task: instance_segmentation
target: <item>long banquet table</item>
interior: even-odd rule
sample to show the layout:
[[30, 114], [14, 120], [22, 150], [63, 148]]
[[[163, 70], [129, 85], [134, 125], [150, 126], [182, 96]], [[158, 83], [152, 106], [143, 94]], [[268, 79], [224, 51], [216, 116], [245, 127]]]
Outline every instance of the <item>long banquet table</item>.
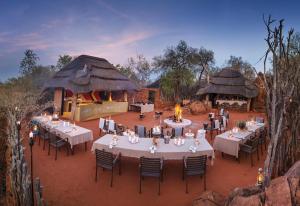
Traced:
[[129, 142], [128, 137], [124, 136], [118, 136], [118, 140], [117, 145], [112, 148], [108, 148], [111, 142], [113, 137], [111, 134], [107, 134], [95, 141], [92, 146], [92, 153], [96, 149], [100, 150], [104, 149], [112, 152], [116, 154], [120, 152], [122, 156], [137, 158], [139, 158], [143, 156], [148, 157], [161, 157], [167, 160], [181, 160], [184, 158], [182, 157], [193, 156], [206, 155], [212, 158], [212, 162], [214, 158], [214, 151], [212, 147], [205, 138], [200, 138], [200, 144], [198, 145], [195, 153], [191, 152], [188, 148], [192, 145], [194, 146], [194, 139], [186, 139], [184, 144], [179, 146], [174, 144], [174, 139], [170, 140], [169, 144], [165, 144], [163, 139], [159, 139], [159, 142], [155, 153], [150, 153], [150, 148], [152, 144], [152, 138], [140, 138], [138, 143], [133, 144]]
[[244, 131], [240, 131], [236, 133], [232, 133], [232, 137], [230, 137], [230, 131], [227, 131], [223, 133], [216, 136], [213, 144], [213, 148], [218, 151], [234, 156], [238, 159], [239, 149], [239, 144], [244, 142], [252, 135], [258, 130], [262, 129], [264, 127], [264, 123], [255, 123], [251, 126], [248, 126], [248, 129]]
[[75, 125], [71, 124], [68, 127], [65, 123], [65, 126], [62, 120], [60, 120], [57, 122], [50, 121], [50, 116], [35, 116], [37, 117], [33, 117], [33, 120], [37, 121], [40, 125], [50, 132], [57, 133], [61, 136], [61, 138], [67, 139], [72, 149], [74, 145], [75, 145], [88, 142], [93, 140], [93, 135], [91, 130]]

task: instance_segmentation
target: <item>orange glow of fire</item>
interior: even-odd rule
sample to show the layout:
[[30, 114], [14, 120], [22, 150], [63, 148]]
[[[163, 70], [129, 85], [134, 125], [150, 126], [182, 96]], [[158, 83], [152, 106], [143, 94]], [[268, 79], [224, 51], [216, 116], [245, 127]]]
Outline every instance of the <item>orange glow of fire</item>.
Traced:
[[175, 115], [176, 121], [180, 121], [182, 117], [182, 110], [180, 104], [176, 104], [175, 107]]
[[109, 102], [113, 101], [112, 100], [112, 96], [110, 91], [109, 96]]

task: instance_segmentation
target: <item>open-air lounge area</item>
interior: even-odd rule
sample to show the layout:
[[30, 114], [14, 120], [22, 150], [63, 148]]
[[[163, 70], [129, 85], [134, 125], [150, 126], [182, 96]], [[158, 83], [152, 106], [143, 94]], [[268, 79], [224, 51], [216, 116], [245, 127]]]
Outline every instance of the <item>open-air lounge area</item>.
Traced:
[[17, 1], [0, 2], [0, 11], [5, 17], [0, 23], [0, 74], [0, 206], [119, 206], [287, 206], [300, 206], [300, 44], [299, 11], [299, 2], [252, 2], [228, 1], [221, 2], [199, 1], [108, 1], [104, 0], [72, 1]]

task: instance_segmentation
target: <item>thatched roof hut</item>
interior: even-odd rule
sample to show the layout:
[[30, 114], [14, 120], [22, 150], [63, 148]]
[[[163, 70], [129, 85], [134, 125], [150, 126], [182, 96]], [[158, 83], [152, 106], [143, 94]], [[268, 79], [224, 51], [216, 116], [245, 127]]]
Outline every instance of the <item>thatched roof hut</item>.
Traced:
[[198, 95], [209, 94], [218, 94], [233, 95], [242, 96], [248, 98], [253, 98], [257, 96], [258, 95], [258, 91], [256, 86], [250, 81], [243, 76], [240, 72], [230, 68], [224, 68], [219, 72], [211, 78], [209, 84], [203, 88], [199, 89], [197, 93]]
[[66, 90], [70, 90], [74, 93], [85, 93], [93, 91], [119, 91], [126, 90], [128, 91], [139, 90], [139, 87], [135, 83], [125, 76], [119, 71], [110, 63], [105, 59], [86, 55], [82, 55], [76, 58], [62, 69], [56, 73], [50, 81], [45, 84], [45, 88], [65, 88]]

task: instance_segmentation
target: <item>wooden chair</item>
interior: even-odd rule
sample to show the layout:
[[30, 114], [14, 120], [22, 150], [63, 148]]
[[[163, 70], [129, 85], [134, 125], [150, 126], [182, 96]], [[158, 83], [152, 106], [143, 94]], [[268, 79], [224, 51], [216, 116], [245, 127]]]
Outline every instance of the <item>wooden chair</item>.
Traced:
[[200, 176], [201, 178], [204, 177], [204, 190], [206, 190], [206, 168], [207, 156], [206, 155], [202, 156], [188, 157], [183, 159], [183, 181], [185, 178], [186, 184], [186, 193], [188, 193], [188, 176]]
[[147, 131], [145, 126], [141, 125], [136, 125], [134, 126], [135, 134], [142, 138], [146, 138], [147, 136]]
[[157, 137], [162, 138], [164, 137], [163, 132], [163, 127], [160, 127], [160, 133], [158, 134], [153, 134], [153, 129], [152, 127], [149, 131], [149, 137], [155, 137], [153, 136]]
[[100, 135], [102, 132], [106, 133], [107, 132], [106, 121], [104, 118], [100, 118], [99, 121], [99, 125]]
[[104, 170], [106, 169], [111, 170], [111, 181], [110, 185], [112, 188], [113, 184], [113, 174], [114, 168], [118, 163], [119, 171], [119, 175], [121, 175], [121, 156], [120, 154], [116, 155], [114, 155], [111, 153], [104, 150], [100, 150], [96, 149], [95, 151], [96, 159], [96, 172], [95, 181], [97, 181], [97, 177], [98, 167], [100, 167]]
[[63, 148], [61, 147], [66, 147], [67, 151], [67, 155], [69, 155], [69, 145], [68, 141], [59, 137], [59, 134], [51, 133], [49, 133], [49, 138], [48, 151], [48, 155], [50, 155], [50, 147], [54, 147], [55, 149], [55, 160], [57, 160], [57, 153], [58, 149]]
[[172, 128], [172, 138], [176, 138], [177, 137], [183, 136], [184, 128], [180, 127], [176, 128]]
[[[257, 153], [257, 160], [259, 160], [259, 153], [258, 149], [259, 139], [258, 137], [254, 137], [250, 138], [250, 139], [245, 142], [247, 143], [242, 143], [240, 144], [240, 148], [239, 152], [241, 153], [245, 153], [246, 155], [250, 155], [251, 161], [251, 168], [253, 165], [253, 157], [252, 157], [255, 152]], [[239, 156], [240, 158], [240, 155]]]
[[256, 122], [260, 123], [264, 123], [264, 118], [262, 117], [257, 117], [255, 118]]
[[159, 158], [151, 158], [141, 157], [140, 160], [139, 168], [140, 178], [139, 186], [140, 190], [139, 189], [140, 194], [142, 192], [141, 185], [142, 179], [145, 177], [154, 177], [158, 178], [158, 195], [160, 195], [160, 182], [163, 181], [163, 159]]
[[106, 120], [108, 121], [108, 125], [107, 132], [111, 134], [115, 133], [116, 131], [116, 124], [114, 120]]
[[259, 143], [261, 151], [261, 154], [263, 154], [263, 144], [266, 151], [267, 147], [267, 132], [265, 126], [259, 133]]
[[39, 129], [39, 139], [38, 144], [40, 145], [41, 138], [43, 141], [43, 150], [45, 150], [45, 144], [47, 140], [49, 145], [49, 133], [44, 127], [40, 126]]

